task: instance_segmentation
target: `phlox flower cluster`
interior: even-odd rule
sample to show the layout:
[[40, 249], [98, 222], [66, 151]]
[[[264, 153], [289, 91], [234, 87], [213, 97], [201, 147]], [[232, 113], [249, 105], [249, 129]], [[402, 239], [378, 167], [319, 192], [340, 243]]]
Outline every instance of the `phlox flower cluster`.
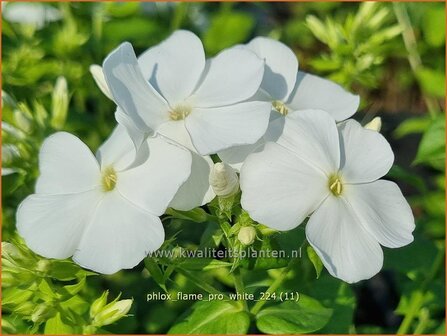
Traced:
[[[394, 248], [406, 245], [413, 240], [414, 220], [410, 207], [395, 183], [381, 179], [391, 168], [394, 158], [391, 147], [376, 127], [365, 128], [350, 117], [358, 110], [360, 98], [331, 81], [300, 71], [298, 61], [292, 50], [280, 42], [264, 37], [257, 37], [245, 45], [236, 45], [207, 60], [200, 38], [190, 32], [181, 30], [137, 57], [130, 43], [124, 42], [108, 55], [101, 66], [92, 64], [90, 70], [101, 91], [116, 104], [115, 117], [118, 123], [114, 131], [94, 155], [80, 139], [66, 132], [53, 133], [43, 144], [39, 155], [40, 172], [35, 191], [22, 202], [17, 212], [17, 229], [32, 251], [49, 258], [71, 258], [83, 267], [107, 274], [134, 267], [150, 253], [160, 248], [166, 238], [160, 218], [168, 207], [185, 211], [207, 204], [215, 197], [223, 197], [241, 192], [241, 205], [255, 221], [281, 232], [306, 224], [306, 237], [330, 273], [348, 283], [370, 278], [381, 269], [383, 262], [382, 246]], [[222, 161], [215, 164], [210, 157], [215, 153]]]

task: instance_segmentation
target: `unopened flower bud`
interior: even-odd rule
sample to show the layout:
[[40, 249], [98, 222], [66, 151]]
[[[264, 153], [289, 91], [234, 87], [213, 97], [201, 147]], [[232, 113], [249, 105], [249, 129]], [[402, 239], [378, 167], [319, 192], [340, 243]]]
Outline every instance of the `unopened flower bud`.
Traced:
[[15, 109], [13, 115], [16, 126], [24, 132], [26, 133], [30, 133], [32, 129], [32, 123], [30, 119], [25, 113], [18, 109]]
[[364, 126], [365, 129], [373, 130], [379, 132], [380, 132], [382, 124], [381, 119], [380, 117], [376, 117]]
[[63, 128], [66, 120], [69, 102], [69, 99], [66, 79], [63, 77], [58, 77], [55, 85], [52, 97], [52, 117], [51, 124], [55, 129], [59, 129]]
[[97, 299], [93, 302], [90, 308], [90, 317], [93, 318], [101, 311], [106, 304], [107, 303], [108, 291], [104, 291], [102, 295]]
[[133, 299], [125, 299], [127, 300], [114, 301], [105, 306], [98, 314], [94, 317], [93, 322], [95, 326], [102, 326], [111, 324], [115, 322], [125, 316], [129, 311], [133, 302]]
[[31, 320], [35, 323], [42, 322], [49, 319], [50, 317], [54, 315], [55, 311], [52, 307], [47, 305], [48, 304], [40, 304], [35, 307], [31, 316]]
[[255, 228], [251, 226], [246, 226], [248, 227], [242, 227], [239, 232], [238, 235], [238, 239], [243, 245], [247, 246], [253, 244], [256, 238], [256, 232]]
[[209, 178], [209, 182], [217, 196], [226, 197], [233, 195], [239, 190], [239, 184], [238, 177], [235, 170], [231, 167], [224, 163], [220, 162], [215, 164], [211, 171]]

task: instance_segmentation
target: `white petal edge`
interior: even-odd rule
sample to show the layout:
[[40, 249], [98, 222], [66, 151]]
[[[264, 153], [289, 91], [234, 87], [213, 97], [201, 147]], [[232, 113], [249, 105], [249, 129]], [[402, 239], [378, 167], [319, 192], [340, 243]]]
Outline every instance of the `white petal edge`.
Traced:
[[158, 217], [131, 203], [116, 192], [109, 192], [103, 199], [92, 216], [89, 224], [84, 233], [78, 248], [74, 254], [73, 260], [83, 267], [104, 274], [112, 274], [122, 269], [129, 269], [134, 267], [150, 253], [156, 250], [162, 245], [165, 236], [162, 224]]
[[192, 166], [191, 152], [187, 149], [171, 143], [160, 137], [146, 139], [149, 153], [147, 160], [140, 165], [122, 172], [118, 176], [116, 187], [119, 192], [126, 198], [134, 204], [158, 216], [162, 215], [183, 183], [187, 180], [191, 173], [191, 164]]
[[187, 211], [199, 206], [209, 203], [215, 196], [215, 194], [210, 186], [208, 177], [213, 166], [213, 162], [210, 156], [201, 156], [195, 153], [192, 153], [192, 159], [191, 174], [184, 184], [180, 188], [168, 206], [178, 210]]
[[384, 137], [378, 132], [364, 128], [356, 121], [351, 119], [338, 125], [340, 133], [340, 169], [345, 183], [362, 183], [371, 182], [376, 180], [387, 174], [392, 166], [394, 159], [394, 155], [390, 145]]
[[379, 272], [383, 264], [383, 252], [377, 240], [365, 230], [350, 206], [343, 198], [330, 195], [311, 216], [306, 227], [306, 235], [309, 242], [318, 254], [324, 265], [331, 275], [349, 283], [353, 283], [370, 278]]
[[223, 51], [213, 58], [208, 60], [203, 79], [198, 88], [191, 97], [195, 107], [205, 108], [225, 106], [246, 100], [252, 97], [259, 89], [264, 73], [264, 61], [257, 57], [253, 52], [238, 47], [234, 47]]
[[57, 132], [46, 139], [41, 147], [39, 155], [39, 166], [40, 174], [36, 184], [36, 193], [41, 194], [63, 194], [79, 192], [91, 190], [100, 185], [100, 169], [97, 161], [88, 147], [77, 137], [67, 132]]
[[94, 64], [92, 64], [89, 68], [89, 70], [96, 84], [104, 95], [108, 98], [113, 101], [114, 99], [112, 94], [110, 91], [107, 83], [101, 66]]
[[201, 77], [205, 67], [205, 54], [201, 40], [194, 34], [188, 31], [182, 30], [176, 31], [165, 40], [156, 46], [149, 49], [139, 56], [138, 59], [144, 78], [150, 82], [164, 97], [172, 106], [183, 101], [188, 98], [196, 87]]
[[134, 162], [136, 157], [136, 149], [125, 127], [121, 125], [117, 125], [107, 140], [101, 145], [97, 151], [96, 156], [101, 167], [103, 169], [111, 165], [116, 171], [120, 171], [124, 170]]
[[125, 114], [127, 114], [136, 125], [144, 125], [149, 129], [146, 131], [156, 131], [161, 124], [169, 120], [169, 108], [166, 101], [160, 95], [149, 83], [143, 76], [133, 49], [130, 43], [124, 42], [107, 56], [103, 64], [103, 70], [107, 83], [116, 103]]
[[254, 152], [258, 150], [262, 150], [266, 142], [265, 141], [264, 137], [262, 137], [254, 144], [235, 146], [219, 152], [217, 154], [222, 161], [230, 166], [234, 169], [239, 172], [244, 162], [249, 155]]
[[265, 60], [265, 69], [263, 79], [261, 84], [261, 88], [270, 94], [273, 100], [277, 100], [286, 101], [295, 86], [296, 79], [296, 75], [298, 71], [298, 61], [296, 56], [292, 50], [284, 44], [278, 41], [264, 37], [256, 37], [247, 44], [246, 47], [253, 51], [259, 57]]
[[377, 239], [381, 245], [391, 248], [401, 247], [410, 244], [414, 239], [412, 233], [415, 228], [414, 217], [410, 207], [399, 188], [395, 183], [384, 180], [380, 180], [366, 184], [350, 185], [346, 187], [346, 198], [349, 203], [366, 230]]
[[340, 156], [339, 137], [335, 121], [328, 113], [318, 110], [306, 110], [289, 113], [286, 118], [279, 118], [272, 122], [266, 135], [272, 139], [279, 136], [276, 142], [294, 153], [304, 161], [328, 175], [338, 171], [340, 162]]
[[267, 128], [271, 109], [269, 103], [263, 102], [245, 102], [230, 106], [215, 108], [197, 108], [185, 119], [186, 127], [191, 137], [193, 145], [198, 153], [202, 155], [209, 155], [236, 145], [251, 144], [255, 143], [265, 132]]
[[352, 94], [345, 90], [339, 85], [329, 80], [310, 74], [300, 71], [297, 75], [295, 87], [286, 104], [293, 110], [300, 110], [315, 109], [327, 111], [336, 121], [342, 121], [352, 116], [358, 109], [360, 101], [360, 97]]
[[306, 163], [291, 152], [277, 144], [268, 142], [263, 151], [249, 155], [242, 167], [240, 177], [240, 185], [242, 192], [241, 205], [249, 213], [252, 218], [260, 223], [277, 230], [290, 230], [301, 224], [304, 220], [321, 202], [327, 196], [328, 190], [326, 176]]
[[27, 197], [19, 206], [16, 217], [16, 224], [18, 232], [24, 239], [28, 247], [36, 253], [45, 257], [50, 258], [64, 259], [72, 256], [78, 246], [85, 228], [94, 210], [101, 199], [101, 193], [97, 190], [63, 195], [44, 195], [34, 194]]

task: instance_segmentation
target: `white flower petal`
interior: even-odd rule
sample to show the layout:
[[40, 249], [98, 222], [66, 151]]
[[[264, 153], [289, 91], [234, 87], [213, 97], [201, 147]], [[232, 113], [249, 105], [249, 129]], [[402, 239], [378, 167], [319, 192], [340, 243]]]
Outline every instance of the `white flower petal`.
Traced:
[[265, 60], [266, 68], [264, 72], [264, 76], [262, 81], [261, 88], [268, 92], [273, 99], [283, 101], [287, 100], [295, 85], [296, 77], [298, 70], [298, 61], [296, 56], [292, 50], [281, 42], [269, 38], [261, 37], [257, 37], [248, 43], [247, 47], [258, 55], [260, 58]]
[[205, 55], [201, 40], [194, 34], [188, 31], [182, 30], [178, 30], [164, 41], [140, 55], [138, 59], [144, 78], [152, 83], [172, 106], [185, 100], [193, 91], [197, 85], [205, 67]]
[[299, 225], [320, 203], [328, 192], [326, 175], [315, 169], [286, 149], [275, 143], [267, 143], [263, 151], [249, 155], [241, 169], [240, 185], [242, 192], [241, 204], [253, 219], [272, 228], [280, 230], [289, 230]]
[[157, 250], [162, 244], [164, 240], [164, 229], [159, 218], [133, 204], [116, 192], [108, 192], [97, 207], [73, 257], [74, 261], [83, 267], [105, 274], [112, 274], [122, 269], [129, 269], [134, 267], [150, 252]]
[[138, 150], [143, 143], [146, 138], [150, 135], [150, 132], [145, 131], [145, 130], [140, 128], [140, 124], [136, 124], [133, 120], [118, 107], [115, 113], [115, 118], [118, 124], [124, 126], [132, 141], [136, 150]]
[[180, 187], [187, 179], [190, 175], [191, 171], [191, 152], [185, 148], [172, 144], [161, 138], [156, 137], [147, 139], [149, 155], [147, 160], [142, 164], [138, 166], [127, 170], [118, 174], [116, 187], [122, 195], [136, 205], [158, 216], [163, 214]]
[[186, 128], [185, 124], [185, 120], [180, 120], [178, 121], [170, 121], [160, 126], [158, 133], [167, 138], [183, 146], [184, 146], [192, 151], [197, 152], [194, 146], [192, 143], [191, 138]]
[[109, 166], [113, 166], [116, 171], [120, 171], [125, 169], [131, 165], [135, 161], [136, 153], [135, 147], [125, 127], [120, 125], [117, 125], [109, 137], [99, 148], [96, 154], [98, 161], [103, 169]]
[[264, 137], [261, 137], [257, 142], [253, 144], [236, 146], [224, 150], [217, 153], [220, 159], [227, 164], [231, 166], [234, 170], [240, 171], [243, 164], [247, 157], [258, 149], [260, 150], [264, 147], [265, 143]]
[[270, 104], [265, 102], [245, 102], [236, 105], [216, 108], [196, 108], [185, 120], [187, 129], [190, 135], [195, 148], [199, 154], [204, 155], [211, 154], [236, 145], [255, 143], [265, 133], [268, 123], [270, 112]]
[[362, 183], [375, 181], [385, 175], [392, 166], [394, 159], [394, 154], [387, 140], [379, 133], [375, 131], [365, 129], [357, 122], [353, 120], [348, 120], [338, 126], [340, 133], [340, 152], [341, 150], [340, 167], [345, 183]]
[[346, 187], [346, 196], [347, 200], [351, 205], [354, 211], [366, 230], [382, 245], [388, 247], [393, 248], [405, 246], [413, 241], [412, 233], [415, 227], [414, 218], [410, 207], [399, 188], [395, 183], [383, 180], [379, 180], [374, 182], [366, 184], [351, 185]]
[[156, 131], [159, 125], [169, 120], [168, 107], [167, 103], [151, 85], [144, 78], [139, 67], [134, 51], [130, 43], [126, 42], [121, 44], [118, 48], [111, 52], [104, 61], [103, 66], [103, 70], [107, 83], [116, 103], [126, 115], [127, 114], [136, 125], [145, 125], [149, 130]]
[[192, 152], [192, 159], [191, 174], [184, 184], [180, 188], [169, 205], [171, 207], [178, 210], [187, 211], [210, 202], [215, 196], [215, 195], [208, 181], [208, 177], [213, 166], [213, 162], [210, 156], [201, 156]]
[[331, 114], [334, 119], [338, 121], [344, 120], [352, 116], [357, 110], [359, 106], [360, 100], [359, 96], [350, 93], [334, 82], [303, 72], [298, 72], [295, 89], [290, 96], [287, 104], [291, 109], [296, 110], [316, 109], [323, 110]]
[[61, 195], [44, 195], [34, 194], [27, 197], [20, 205], [17, 211], [17, 229], [19, 233], [24, 239], [30, 249], [42, 256], [50, 258], [64, 259], [72, 256], [79, 243], [83, 231], [88, 223], [90, 217], [101, 198], [101, 193], [97, 190]]
[[100, 172], [98, 163], [89, 148], [79, 139], [75, 136], [65, 132], [58, 132], [48, 137], [42, 145], [39, 155], [39, 165], [40, 175], [36, 184], [36, 193], [41, 194], [62, 194], [79, 192], [91, 190], [100, 185]]
[[330, 195], [311, 216], [306, 227], [306, 235], [309, 242], [315, 250], [328, 270], [330, 274], [347, 282], [351, 283], [370, 278], [379, 272], [383, 264], [383, 253], [379, 244], [374, 237], [364, 230], [360, 221], [355, 215], [349, 205], [343, 198]]
[[95, 82], [104, 95], [108, 98], [113, 101], [114, 99], [111, 92], [110, 91], [107, 83], [101, 66], [94, 64], [89, 67], [89, 70], [92, 75]]
[[239, 47], [235, 47], [223, 51], [213, 58], [208, 61], [203, 80], [198, 88], [192, 97], [195, 106], [203, 108], [223, 106], [237, 103], [245, 100], [253, 96], [258, 90], [262, 80], [264, 71], [264, 61], [259, 58], [252, 52]]
[[[273, 122], [275, 127], [270, 127], [272, 136], [277, 135], [282, 127], [282, 132], [277, 141], [277, 143], [293, 152], [304, 161], [327, 174], [335, 173], [339, 167], [340, 157], [339, 138], [336, 125], [334, 120], [327, 112], [316, 110], [306, 110], [287, 114], [287, 118], [278, 119]], [[280, 129], [274, 129], [277, 125]]]

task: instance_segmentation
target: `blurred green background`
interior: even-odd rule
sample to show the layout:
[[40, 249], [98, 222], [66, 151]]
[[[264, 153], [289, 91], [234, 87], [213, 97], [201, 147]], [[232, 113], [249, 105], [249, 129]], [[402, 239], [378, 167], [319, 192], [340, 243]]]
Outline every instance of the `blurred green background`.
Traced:
[[[91, 275], [69, 262], [57, 262], [46, 260], [29, 252], [16, 233], [14, 216], [18, 204], [33, 191], [38, 171], [38, 150], [44, 138], [55, 131], [64, 130], [74, 133], [95, 150], [115, 126], [114, 103], [108, 100], [96, 86], [88, 70], [91, 64], [101, 64], [105, 56], [123, 41], [130, 41], [139, 53], [163, 40], [176, 29], [189, 29], [201, 37], [208, 57], [236, 43], [245, 43], [255, 36], [268, 36], [284, 42], [296, 52], [301, 69], [333, 80], [362, 97], [360, 112], [353, 117], [364, 124], [379, 115], [383, 123], [382, 131], [395, 150], [396, 162], [388, 177], [399, 184], [410, 203], [416, 218], [415, 242], [409, 246], [396, 250], [385, 249], [384, 271], [372, 279], [350, 286], [330, 277], [325, 270], [318, 280], [308, 259], [288, 276], [282, 287], [312, 296], [334, 311], [330, 321], [319, 333], [445, 333], [445, 13], [444, 3], [245, 3], [113, 3], [2, 3], [2, 228], [3, 254], [2, 328], [4, 333], [91, 332], [96, 330], [78, 328], [90, 325], [93, 317], [90, 305], [108, 289], [112, 298], [134, 298], [129, 316], [99, 328], [96, 332], [131, 333], [165, 333], [194, 302], [146, 302], [146, 293], [161, 290], [144, 266], [110, 276]], [[169, 219], [165, 221], [167, 232], [177, 232], [180, 227], [184, 228], [178, 237], [179, 244], [194, 245], [204, 230], [198, 223]], [[223, 290], [232, 290], [234, 285], [227, 269], [216, 268], [206, 273], [209, 280]], [[199, 292], [198, 288], [179, 273], [174, 273], [168, 286], [169, 291]], [[250, 270], [245, 275], [255, 284], [269, 283], [277, 270]], [[294, 232], [295, 236], [302, 240], [302, 232]]]

